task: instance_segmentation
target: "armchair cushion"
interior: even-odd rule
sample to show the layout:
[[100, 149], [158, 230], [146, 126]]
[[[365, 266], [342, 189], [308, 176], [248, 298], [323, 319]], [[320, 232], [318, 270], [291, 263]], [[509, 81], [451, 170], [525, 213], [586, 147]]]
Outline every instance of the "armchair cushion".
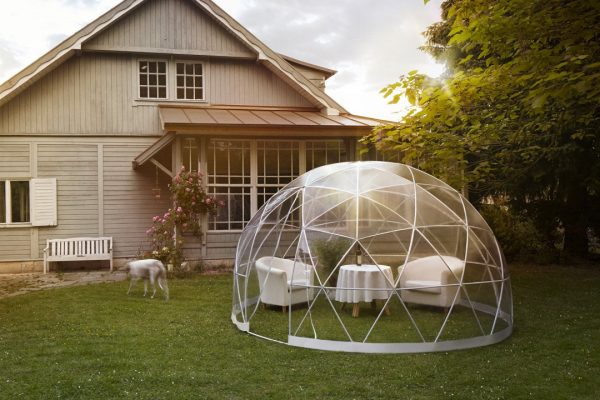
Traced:
[[401, 294], [403, 301], [408, 302], [437, 306], [446, 308], [451, 306], [455, 296], [460, 299], [459, 285], [465, 263], [461, 260], [452, 256], [442, 256], [435, 255], [420, 258], [409, 262], [399, 268]]
[[260, 288], [260, 299], [262, 303], [283, 306], [287, 306], [291, 304], [304, 303], [314, 299], [314, 289], [312, 288], [314, 280], [314, 270], [312, 266], [297, 261], [274, 257], [262, 257], [255, 262]]

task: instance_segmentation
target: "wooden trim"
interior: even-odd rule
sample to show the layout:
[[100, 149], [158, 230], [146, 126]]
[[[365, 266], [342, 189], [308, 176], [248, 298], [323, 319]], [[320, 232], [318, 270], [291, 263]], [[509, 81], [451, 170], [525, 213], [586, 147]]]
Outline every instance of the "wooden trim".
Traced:
[[237, 110], [260, 111], [281, 111], [304, 112], [319, 112], [319, 109], [308, 107], [292, 107], [270, 106], [237, 105], [206, 104], [188, 103], [183, 103], [179, 104], [173, 103], [167, 104], [159, 104], [158, 108], [189, 108], [212, 109]]
[[256, 60], [256, 56], [251, 56], [246, 53], [236, 52], [229, 52], [209, 50], [194, 50], [182, 49], [160, 48], [134, 47], [135, 46], [125, 47], [118, 47], [102, 45], [85, 45], [81, 51], [91, 53], [98, 52], [102, 53], [106, 52], [113, 53], [121, 53], [157, 56], [161, 55], [179, 57], [190, 57], [190, 56], [235, 59], [252, 60]]
[[149, 161], [163, 172], [168, 176], [171, 178], [174, 176], [174, 173], [154, 158], [151, 158]]
[[284, 126], [272, 126], [266, 125], [255, 126], [245, 125], [241, 126], [237, 125], [219, 125], [197, 126], [190, 124], [175, 124], [167, 127], [171, 131], [175, 131], [177, 135], [225, 135], [229, 137], [236, 136], [246, 138], [255, 136], [260, 137], [278, 137], [288, 139], [313, 138], [316, 137], [334, 137], [338, 138], [347, 137], [362, 137], [368, 134], [372, 131], [373, 127], [363, 127], [325, 126], [313, 127], [286, 125]]
[[97, 162], [98, 164], [98, 235], [103, 237], [104, 233], [104, 145], [99, 143], [98, 148]]
[[137, 169], [141, 165], [142, 165], [148, 161], [158, 152], [170, 144], [175, 139], [175, 135], [171, 133], [168, 133], [162, 137], [140, 154], [133, 160], [132, 165], [133, 169]]

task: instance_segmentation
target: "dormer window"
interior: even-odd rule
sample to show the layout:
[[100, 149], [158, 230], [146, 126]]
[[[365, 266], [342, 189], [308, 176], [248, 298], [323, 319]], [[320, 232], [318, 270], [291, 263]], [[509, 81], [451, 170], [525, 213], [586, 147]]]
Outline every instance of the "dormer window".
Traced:
[[204, 100], [204, 95], [203, 68], [203, 63], [193, 62], [176, 62], [176, 98], [179, 100]]
[[139, 61], [139, 98], [144, 99], [167, 99], [167, 65], [166, 61]]

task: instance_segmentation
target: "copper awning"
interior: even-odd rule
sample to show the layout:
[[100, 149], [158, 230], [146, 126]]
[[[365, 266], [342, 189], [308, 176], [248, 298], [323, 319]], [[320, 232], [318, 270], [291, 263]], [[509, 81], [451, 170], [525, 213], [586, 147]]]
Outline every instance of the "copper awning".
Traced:
[[374, 127], [391, 123], [386, 121], [349, 114], [337, 115], [325, 115], [318, 111], [302, 109], [258, 107], [221, 107], [217, 106], [197, 107], [167, 106], [163, 105], [158, 108], [163, 131], [197, 131], [207, 127], [213, 128], [260, 128], [264, 129], [281, 128], [314, 128], [321, 129], [342, 128], [338, 133], [341, 137], [345, 134], [349, 136], [364, 135]]

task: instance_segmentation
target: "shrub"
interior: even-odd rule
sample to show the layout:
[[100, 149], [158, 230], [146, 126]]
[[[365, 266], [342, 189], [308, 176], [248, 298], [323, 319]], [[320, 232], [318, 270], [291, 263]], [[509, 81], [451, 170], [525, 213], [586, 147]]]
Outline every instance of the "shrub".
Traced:
[[492, 204], [485, 204], [480, 207], [480, 212], [492, 229], [502, 249], [507, 260], [512, 261], [516, 260], [525, 261], [548, 262], [557, 256], [557, 251], [550, 246], [547, 237], [536, 226], [533, 220], [524, 213], [514, 213], [507, 206]]
[[206, 194], [203, 187], [201, 174], [193, 171], [188, 172], [182, 165], [180, 172], [173, 179], [169, 189], [173, 206], [163, 215], [153, 217], [153, 224], [146, 232], [150, 240], [151, 250], [145, 255], [160, 260], [165, 263], [171, 263], [177, 269], [184, 260], [183, 253], [183, 232], [189, 232], [198, 237], [202, 235], [201, 226], [201, 216], [210, 213], [215, 213], [218, 207], [223, 207], [224, 203], [218, 201], [213, 197]]

